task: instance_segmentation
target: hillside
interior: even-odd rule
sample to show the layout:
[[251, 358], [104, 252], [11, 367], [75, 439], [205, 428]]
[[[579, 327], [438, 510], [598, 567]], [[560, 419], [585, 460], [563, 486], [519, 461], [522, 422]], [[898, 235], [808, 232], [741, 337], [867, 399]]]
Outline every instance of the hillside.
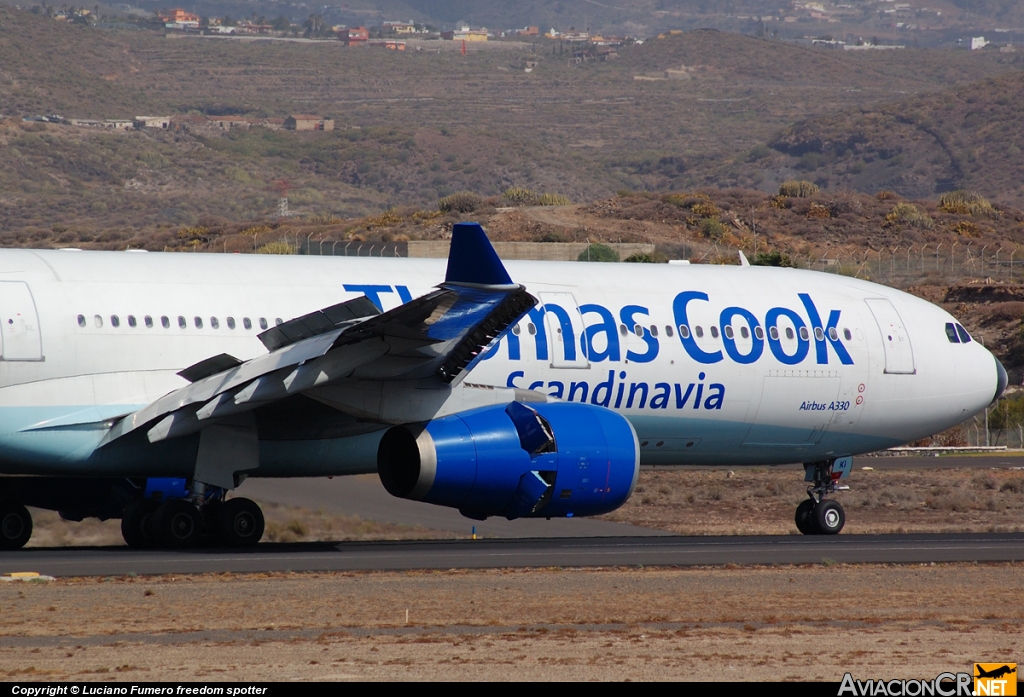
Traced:
[[990, 78], [940, 92], [864, 109], [801, 121], [768, 142], [773, 149], [789, 157], [774, 164], [801, 172], [825, 187], [847, 187], [867, 191], [890, 189], [907, 197], [924, 197], [959, 188], [974, 189], [997, 201], [1019, 206], [1024, 205], [1024, 160], [1020, 156], [1024, 141], [1024, 123], [1019, 116], [1024, 108], [1024, 73], [1017, 72], [1002, 77]]

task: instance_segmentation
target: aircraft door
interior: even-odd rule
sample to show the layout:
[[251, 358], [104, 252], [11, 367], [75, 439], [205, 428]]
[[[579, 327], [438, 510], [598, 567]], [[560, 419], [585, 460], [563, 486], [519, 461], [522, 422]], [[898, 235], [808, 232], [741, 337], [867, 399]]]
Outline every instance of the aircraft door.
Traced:
[[23, 282], [5, 281], [0, 283], [0, 337], [2, 341], [0, 355], [4, 361], [42, 361], [41, 337], [35, 304], [27, 284]]
[[582, 347], [583, 343], [581, 339], [584, 331], [583, 320], [576, 301], [572, 293], [564, 292], [540, 292], [539, 295], [544, 313], [544, 328], [547, 336], [549, 355], [552, 368], [589, 368], [589, 360]]
[[877, 323], [881, 336], [885, 354], [885, 374], [915, 374], [916, 370], [912, 347], [909, 336], [897, 311], [889, 300], [882, 298], [869, 298], [865, 301]]

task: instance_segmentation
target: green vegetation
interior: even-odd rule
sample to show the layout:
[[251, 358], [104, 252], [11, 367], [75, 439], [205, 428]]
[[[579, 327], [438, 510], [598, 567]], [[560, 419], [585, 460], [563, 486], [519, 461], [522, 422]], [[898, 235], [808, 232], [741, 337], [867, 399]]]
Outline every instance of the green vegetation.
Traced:
[[760, 252], [756, 254], [754, 260], [750, 262], [752, 265], [761, 266], [786, 267], [796, 268], [797, 264], [792, 260], [790, 256], [778, 251], [772, 251], [770, 252]]
[[255, 253], [262, 254], [289, 255], [295, 254], [295, 249], [291, 244], [284, 242], [272, 242], [260, 246]]
[[617, 262], [620, 260], [617, 252], [609, 246], [599, 243], [591, 243], [587, 249], [580, 253], [577, 260], [585, 262]]

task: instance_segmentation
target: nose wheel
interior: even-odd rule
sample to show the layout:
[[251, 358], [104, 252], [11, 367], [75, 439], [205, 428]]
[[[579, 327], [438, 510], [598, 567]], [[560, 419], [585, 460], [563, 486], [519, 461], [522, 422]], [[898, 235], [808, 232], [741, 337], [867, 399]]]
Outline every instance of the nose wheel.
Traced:
[[845, 512], [843, 508], [836, 500], [825, 500], [817, 501], [810, 497], [797, 507], [795, 522], [798, 529], [803, 535], [834, 535], [839, 533], [845, 525]]
[[849, 470], [849, 461], [838, 464], [836, 460], [806, 464], [807, 480], [812, 483], [808, 488], [808, 498], [797, 507], [795, 521], [798, 531], [805, 535], [837, 535], [845, 525], [845, 511], [837, 501], [824, 498], [829, 494], [848, 487], [835, 484], [844, 472]]

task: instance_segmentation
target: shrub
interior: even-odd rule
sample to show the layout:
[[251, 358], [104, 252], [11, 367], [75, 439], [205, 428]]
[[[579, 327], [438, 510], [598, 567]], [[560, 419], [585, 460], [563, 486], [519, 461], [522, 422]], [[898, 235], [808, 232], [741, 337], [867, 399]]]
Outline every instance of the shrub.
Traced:
[[998, 213], [988, 200], [978, 193], [961, 190], [944, 193], [939, 200], [939, 209], [947, 213], [976, 215], [990, 217], [995, 217]]
[[591, 243], [578, 257], [577, 261], [604, 262], [619, 262], [619, 256], [615, 250], [605, 244], [597, 243]]
[[695, 203], [691, 208], [693, 213], [703, 218], [717, 218], [721, 213], [721, 209], [716, 205], [710, 201]]
[[803, 180], [791, 180], [783, 182], [780, 186], [779, 191], [780, 196], [804, 198], [814, 196], [820, 193], [820, 188], [811, 182]]
[[930, 229], [934, 226], [934, 222], [930, 217], [923, 213], [913, 204], [904, 202], [900, 202], [895, 205], [892, 210], [886, 217], [886, 225], [906, 225], [923, 229]]
[[789, 256], [778, 251], [760, 252], [755, 255], [752, 265], [763, 266], [786, 267], [795, 268], [796, 265]]
[[255, 252], [259, 254], [271, 254], [286, 255], [295, 254], [295, 249], [291, 244], [284, 242], [272, 242], [261, 246]]
[[977, 237], [980, 233], [980, 227], [975, 223], [970, 221], [962, 220], [954, 225], [953, 230], [957, 235], [969, 237]]
[[830, 208], [824, 205], [812, 202], [806, 215], [807, 219], [827, 219], [832, 218]]
[[624, 262], [633, 263], [667, 263], [668, 257], [663, 253], [656, 251], [653, 254], [641, 253], [632, 254], [623, 260]]
[[751, 149], [747, 157], [748, 161], [755, 161], [763, 159], [771, 155], [771, 151], [766, 144], [760, 144]]
[[718, 220], [714, 218], [706, 218], [700, 221], [699, 227], [702, 235], [705, 237], [717, 240], [722, 238], [727, 232], [726, 226]]
[[891, 191], [887, 190], [884, 190], [877, 192], [875, 196], [878, 201], [895, 200], [893, 199], [899, 198], [897, 194]]
[[447, 213], [448, 212], [467, 213], [475, 211], [481, 206], [482, 198], [478, 195], [472, 192], [466, 191], [462, 191], [451, 194], [440, 199], [438, 203], [438, 207], [439, 211]]
[[571, 205], [572, 201], [566, 196], [558, 194], [550, 194], [546, 193], [539, 196], [536, 200], [536, 205], [545, 206], [558, 206]]

